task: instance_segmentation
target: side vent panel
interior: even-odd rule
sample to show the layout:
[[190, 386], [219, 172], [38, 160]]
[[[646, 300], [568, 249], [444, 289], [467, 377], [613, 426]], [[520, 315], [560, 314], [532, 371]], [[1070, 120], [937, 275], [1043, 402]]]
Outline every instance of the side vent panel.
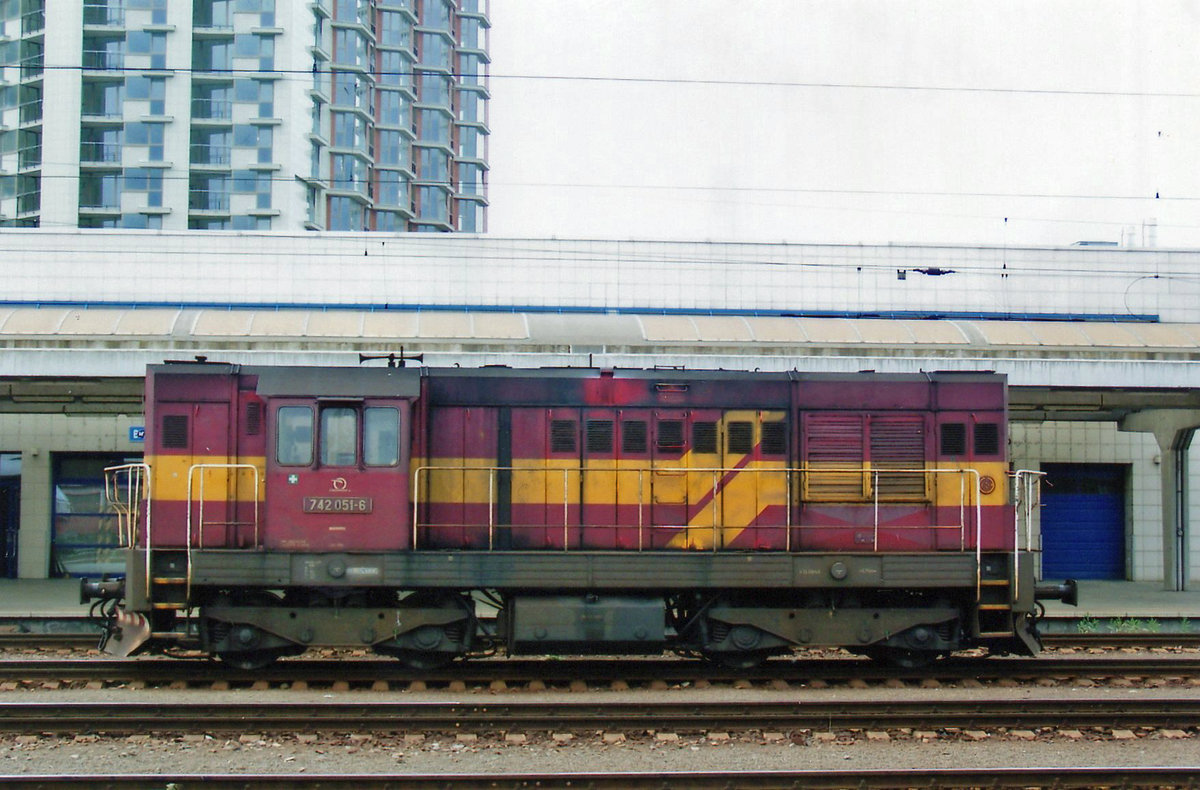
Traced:
[[175, 449], [186, 449], [189, 444], [189, 420], [187, 415], [164, 415], [161, 424], [162, 429], [160, 447]]
[[246, 434], [253, 436], [261, 434], [262, 428], [262, 404], [258, 402], [250, 402], [246, 404], [245, 417], [245, 426]]

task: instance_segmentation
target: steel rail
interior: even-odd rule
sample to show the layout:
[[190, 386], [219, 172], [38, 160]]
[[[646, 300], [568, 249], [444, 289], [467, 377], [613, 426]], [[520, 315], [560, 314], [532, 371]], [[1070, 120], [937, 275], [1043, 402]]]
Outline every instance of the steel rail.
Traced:
[[858, 728], [986, 729], [1003, 727], [1118, 728], [1154, 727], [1179, 729], [1200, 726], [1200, 697], [1056, 699], [953, 699], [690, 702], [509, 702], [501, 700], [440, 702], [355, 701], [255, 702], [164, 701], [160, 702], [0, 702], [0, 731], [56, 733], [236, 732], [415, 731], [491, 732], [553, 730], [621, 730], [732, 731], [813, 729], [822, 731]]
[[336, 775], [288, 774], [209, 774], [1, 775], [0, 780], [6, 787], [72, 790], [79, 787], [132, 788], [203, 785], [207, 790], [291, 790], [295, 788], [321, 788], [325, 790], [373, 790], [377, 788], [403, 788], [407, 790], [446, 790], [450, 788], [540, 788], [545, 790], [590, 789], [662, 790], [666, 788], [694, 788], [698, 790], [726, 790], [731, 787], [765, 790], [785, 789], [836, 790], [849, 787], [877, 790], [900, 788], [995, 788], [999, 790], [1034, 788], [1091, 788], [1102, 786], [1129, 788], [1200, 788], [1200, 766], [1125, 766], [1117, 767], [1019, 767], [939, 769], [919, 768], [860, 770], [697, 771], [448, 774], [344, 774]]
[[287, 683], [296, 681], [370, 683], [374, 681], [483, 684], [501, 681], [512, 683], [539, 681], [549, 684], [583, 681], [595, 683], [660, 681], [670, 683], [758, 681], [784, 681], [801, 684], [817, 679], [824, 680], [980, 680], [1136, 676], [1143, 677], [1200, 676], [1200, 657], [1159, 657], [1099, 656], [1083, 658], [970, 660], [939, 662], [925, 668], [905, 669], [886, 667], [861, 659], [803, 659], [792, 661], [771, 661], [758, 668], [743, 670], [727, 669], [696, 661], [677, 659], [641, 660], [628, 658], [549, 661], [514, 659], [468, 662], [436, 670], [411, 670], [390, 659], [299, 659], [280, 662], [262, 670], [244, 671], [207, 659], [0, 659], [0, 680], [90, 680], [164, 682], [182, 680], [197, 683], [217, 681]]
[[1182, 633], [1143, 633], [1123, 632], [1121, 633], [1042, 633], [1041, 638], [1046, 647], [1200, 647], [1200, 632]]

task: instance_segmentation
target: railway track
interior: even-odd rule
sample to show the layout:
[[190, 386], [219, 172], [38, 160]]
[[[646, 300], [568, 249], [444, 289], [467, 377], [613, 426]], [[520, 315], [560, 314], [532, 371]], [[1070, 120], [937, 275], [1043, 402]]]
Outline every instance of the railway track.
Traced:
[[765, 790], [803, 787], [813, 790], [830, 790], [853, 787], [869, 790], [890, 790], [894, 788], [989, 788], [1004, 789], [1121, 787], [1126, 788], [1200, 788], [1200, 767], [1148, 767], [1052, 768], [905, 769], [902, 773], [886, 770], [792, 771], [564, 773], [391, 775], [322, 775], [292, 774], [180, 775], [156, 774], [52, 776], [0, 776], [0, 782], [15, 788], [73, 789], [83, 787], [112, 789], [203, 785], [207, 790], [290, 790], [294, 788], [321, 788], [325, 790], [374, 790], [378, 788], [402, 788], [406, 790], [449, 790], [455, 788], [538, 788], [545, 790], [588, 788], [596, 789], [661, 790], [665, 788], [726, 789], [732, 787]]
[[1110, 647], [1114, 648], [1133, 647], [1200, 647], [1200, 632], [1186, 633], [1134, 633], [1130, 632], [1108, 633], [1090, 632], [1086, 633], [1054, 633], [1042, 634], [1043, 645], [1048, 648], [1072, 647], [1077, 648]]
[[444, 732], [671, 731], [770, 731], [914, 728], [923, 730], [1056, 727], [1061, 729], [1100, 728], [1132, 729], [1142, 727], [1179, 730], [1200, 726], [1200, 697], [1128, 698], [1066, 698], [1051, 698], [762, 701], [703, 701], [509, 702], [494, 698], [479, 702], [397, 702], [393, 701], [249, 702], [180, 700], [149, 702], [0, 702], [0, 731], [15, 733], [95, 734], [229, 732]]
[[185, 683], [196, 686], [221, 682], [233, 686], [254, 684], [281, 687], [295, 685], [298, 681], [317, 686], [337, 684], [404, 689], [417, 682], [429, 687], [487, 685], [565, 685], [583, 683], [595, 685], [701, 685], [707, 683], [784, 683], [802, 685], [860, 680], [870, 682], [974, 681], [1137, 678], [1143, 680], [1200, 678], [1200, 656], [1106, 656], [943, 661], [918, 670], [883, 667], [862, 659], [807, 659], [772, 661], [752, 670], [730, 670], [695, 661], [672, 659], [526, 660], [516, 659], [466, 662], [438, 670], [408, 670], [392, 660], [368, 658], [290, 660], [251, 673], [208, 660], [31, 659], [0, 660], [0, 682], [40, 681], [169, 684]]

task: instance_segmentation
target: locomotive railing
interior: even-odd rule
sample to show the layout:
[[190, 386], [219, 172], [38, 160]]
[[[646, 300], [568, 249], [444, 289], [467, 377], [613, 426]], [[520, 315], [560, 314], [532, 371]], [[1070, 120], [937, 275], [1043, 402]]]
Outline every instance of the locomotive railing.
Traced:
[[1013, 473], [1014, 549], [1014, 560], [1012, 600], [1015, 604], [1019, 600], [1020, 590], [1020, 567], [1022, 547], [1021, 537], [1024, 536], [1024, 551], [1028, 552], [1033, 550], [1033, 522], [1036, 509], [1040, 504], [1040, 485], [1045, 473], [1037, 470], [1018, 470]]
[[[192, 567], [193, 533], [195, 528], [197, 548], [204, 549], [204, 529], [206, 525], [204, 517], [207, 471], [225, 471], [224, 485], [227, 496], [221, 501], [235, 513], [238, 504], [237, 487], [238, 470], [248, 470], [252, 472], [253, 512], [253, 546], [259, 546], [259, 468], [253, 464], [236, 463], [232, 464], [206, 463], [190, 465], [187, 482], [186, 550], [187, 554], [185, 600], [190, 600], [192, 583]], [[230, 521], [208, 522], [209, 526], [234, 527], [245, 526], [246, 522]], [[193, 486], [199, 472], [199, 486]], [[193, 520], [193, 503], [196, 511], [195, 524]], [[192, 497], [195, 488], [196, 498]]]
[[[414, 469], [412, 547], [419, 548], [422, 529], [443, 530], [481, 528], [482, 523], [421, 522], [422, 508], [443, 504], [428, 495], [437, 474], [486, 476], [487, 502], [454, 501], [454, 506], [487, 505], [487, 550], [495, 550], [497, 530], [549, 529], [561, 527], [563, 532], [562, 551], [571, 551], [570, 529], [574, 527], [625, 529], [637, 526], [637, 551], [646, 550], [646, 530], [711, 530], [713, 551], [721, 550], [721, 530], [740, 528], [722, 523], [714, 500], [725, 495], [721, 482], [728, 475], [778, 476], [783, 482], [780, 501], [770, 503], [784, 508], [782, 522], [747, 525], [740, 529], [777, 528], [785, 529], [785, 551], [792, 551], [793, 531], [872, 528], [871, 551], [878, 552], [881, 529], [891, 531], [958, 531], [959, 551], [966, 550], [969, 523], [973, 520], [977, 568], [981, 560], [982, 532], [982, 505], [979, 494], [980, 473], [973, 469], [898, 468], [892, 469], [831, 469], [823, 467], [776, 468], [732, 467], [645, 467], [595, 468], [580, 467], [542, 468], [506, 466], [427, 466]], [[928, 494], [933, 477], [958, 477], [957, 524], [898, 525], [881, 523], [881, 507], [893, 504], [914, 504], [912, 495], [884, 496], [881, 481], [890, 477], [910, 481], [916, 474], [924, 477], [926, 495], [917, 501], [936, 504]], [[509, 476], [510, 491], [513, 477], [520, 475], [535, 476], [546, 481], [561, 477], [562, 523], [498, 524], [497, 492], [501, 473]], [[689, 506], [685, 503], [648, 503], [648, 476], [711, 476], [711, 487], [701, 499], [713, 516], [707, 527], [695, 524], [647, 524], [647, 512], [653, 505]], [[636, 476], [636, 524], [585, 524], [571, 518], [571, 506], [587, 507], [582, 488], [588, 475]], [[800, 504], [835, 504], [843, 502], [861, 506], [872, 505], [873, 519], [871, 525], [793, 524], [793, 510]], [[828, 496], [800, 501], [794, 493], [806, 490], [806, 475], [820, 474], [824, 479], [844, 475], [847, 480], [869, 479], [869, 495], [837, 500]], [[559, 502], [547, 499], [533, 505], [557, 509]], [[580, 492], [573, 500], [572, 490]]]
[[[228, 527], [253, 526], [253, 546], [259, 546], [259, 470], [256, 465], [241, 463], [229, 464], [207, 463], [192, 465], [189, 469], [187, 485], [187, 500], [188, 504], [186, 528], [186, 545], [190, 548], [193, 544], [194, 526], [197, 548], [204, 549], [204, 529], [206, 525], [212, 527]], [[205, 521], [204, 512], [206, 499], [205, 492], [207, 471], [222, 471], [226, 473], [223, 484], [227, 493], [231, 487], [230, 480], [234, 481], [232, 488], [236, 491], [237, 470], [248, 470], [252, 473], [253, 507], [253, 522], [225, 521]], [[237, 496], [228, 496], [220, 501], [231, 509], [236, 509]], [[199, 486], [193, 485], [199, 472]], [[193, 523], [193, 503], [197, 512]], [[231, 479], [230, 472], [234, 473]]]
[[144, 463], [133, 463], [105, 468], [104, 483], [105, 499], [110, 509], [116, 514], [118, 531], [121, 541], [120, 548], [131, 548], [135, 542], [143, 504], [146, 512], [146, 529], [149, 530], [149, 520], [150, 503], [146, 495], [149, 489], [150, 477], [150, 466]]
[[151, 467], [144, 462], [105, 467], [104, 483], [105, 499], [117, 516], [118, 532], [121, 538], [122, 548], [128, 549], [133, 548], [136, 542], [143, 503], [145, 508], [144, 530], [147, 549], [145, 560], [146, 595], [150, 595], [150, 539], [152, 524], [151, 512], [152, 500], [149, 496], [151, 489]]

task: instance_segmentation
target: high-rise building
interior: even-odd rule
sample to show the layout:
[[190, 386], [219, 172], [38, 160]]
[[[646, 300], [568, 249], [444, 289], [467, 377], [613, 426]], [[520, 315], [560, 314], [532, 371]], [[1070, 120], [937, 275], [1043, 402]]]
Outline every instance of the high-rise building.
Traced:
[[0, 225], [275, 230], [484, 231], [486, 204], [489, 0], [0, 0]]

